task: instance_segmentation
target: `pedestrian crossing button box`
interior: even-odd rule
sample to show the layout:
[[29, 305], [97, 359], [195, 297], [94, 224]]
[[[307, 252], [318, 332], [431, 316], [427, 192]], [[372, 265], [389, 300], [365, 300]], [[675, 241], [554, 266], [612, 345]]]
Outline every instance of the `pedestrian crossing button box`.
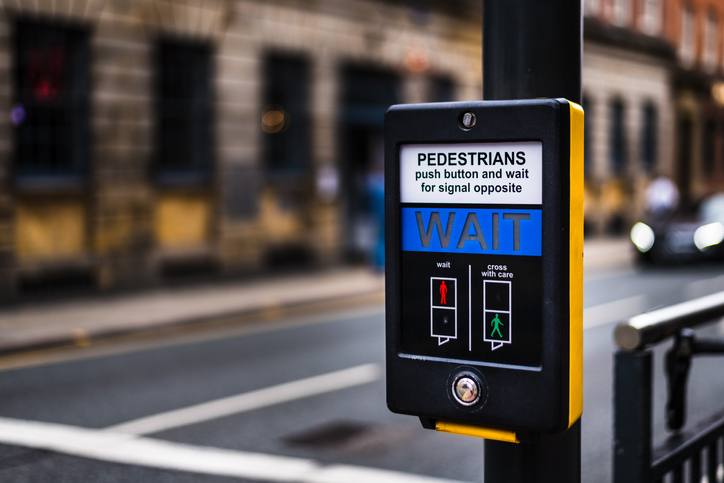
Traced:
[[427, 428], [516, 442], [524, 433], [561, 433], [578, 420], [582, 411], [582, 292], [583, 110], [576, 104], [563, 99], [424, 104], [391, 106], [385, 117], [386, 300], [387, 405], [394, 412], [418, 416]]

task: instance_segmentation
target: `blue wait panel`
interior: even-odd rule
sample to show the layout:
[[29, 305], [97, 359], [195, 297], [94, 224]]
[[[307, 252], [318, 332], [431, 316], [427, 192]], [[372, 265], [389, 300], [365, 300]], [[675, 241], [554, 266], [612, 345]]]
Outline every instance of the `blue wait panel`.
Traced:
[[503, 208], [487, 209], [402, 207], [402, 249], [406, 251], [484, 254], [531, 256], [541, 256], [542, 244], [542, 211], [538, 209], [511, 209]]

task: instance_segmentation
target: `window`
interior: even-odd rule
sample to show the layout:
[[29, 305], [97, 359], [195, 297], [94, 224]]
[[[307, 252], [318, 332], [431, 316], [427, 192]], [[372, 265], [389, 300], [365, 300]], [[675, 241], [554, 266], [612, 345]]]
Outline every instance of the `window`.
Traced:
[[629, 0], [613, 0], [612, 5], [612, 21], [614, 24], [623, 26], [630, 24], [631, 12], [631, 6]]
[[702, 60], [704, 68], [709, 71], [713, 71], [716, 67], [717, 61], [717, 24], [718, 24], [716, 16], [712, 11], [706, 17], [704, 32], [704, 47]]
[[587, 16], [595, 16], [599, 15], [600, 4], [599, 0], [584, 0], [584, 14]]
[[210, 49], [199, 45], [164, 41], [158, 45], [158, 64], [160, 71], [157, 81], [158, 117], [158, 150], [156, 172], [158, 180], [165, 184], [182, 184], [202, 182], [210, 180], [213, 153], [212, 130], [212, 113], [211, 60]]
[[265, 166], [269, 177], [273, 179], [296, 177], [304, 174], [309, 163], [309, 114], [308, 109], [309, 91], [309, 71], [308, 62], [302, 58], [290, 55], [272, 54], [265, 59], [264, 70], [265, 85], [264, 90], [264, 108], [261, 115], [261, 125], [264, 135]]
[[643, 0], [642, 10], [641, 25], [642, 30], [649, 35], [656, 35], [660, 32], [661, 24], [661, 0]]
[[656, 106], [651, 102], [644, 104], [643, 113], [643, 120], [641, 136], [641, 158], [642, 166], [647, 172], [652, 172], [656, 165], [656, 150], [658, 137], [657, 133], [658, 115]]
[[11, 112], [11, 119], [15, 127], [15, 146], [16, 174], [19, 181], [28, 181], [40, 178], [71, 182], [80, 181], [85, 173], [88, 163], [88, 96], [89, 88], [87, 35], [82, 31], [31, 22], [19, 22], [16, 26], [14, 88], [14, 105]]
[[582, 106], [585, 114], [584, 117], [584, 176], [589, 177], [592, 175], [593, 162], [592, 164], [593, 156], [592, 138], [593, 132], [593, 106], [588, 96], [583, 95]]
[[679, 46], [679, 56], [682, 63], [685, 67], [692, 67], [694, 60], [694, 9], [689, 5], [683, 5], [681, 15], [680, 35]]
[[448, 77], [435, 77], [431, 79], [431, 89], [430, 102], [450, 102], [454, 101], [454, 85], [452, 80]]
[[682, 202], [685, 203], [689, 200], [691, 179], [691, 169], [692, 149], [694, 133], [694, 122], [688, 115], [682, 115], [677, 124], [678, 143], [677, 152], [677, 174], [679, 191]]
[[625, 163], [626, 143], [624, 125], [624, 104], [619, 98], [611, 102], [610, 111], [610, 161], [613, 173], [616, 175], [622, 175]]
[[703, 173], [706, 175], [711, 175], [714, 170], [714, 163], [716, 155], [716, 126], [716, 122], [712, 118], [706, 121], [703, 135], [704, 135], [703, 145], [702, 162]]

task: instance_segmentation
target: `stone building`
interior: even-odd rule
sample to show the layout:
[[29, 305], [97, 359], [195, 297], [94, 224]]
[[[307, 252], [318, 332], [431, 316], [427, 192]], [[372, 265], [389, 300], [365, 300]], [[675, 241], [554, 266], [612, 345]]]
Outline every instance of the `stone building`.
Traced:
[[0, 101], [5, 116], [0, 116], [0, 298], [7, 300], [69, 284], [106, 289], [149, 286], [190, 272], [248, 273], [302, 260], [322, 265], [363, 256], [375, 234], [366, 193], [368, 179], [380, 167], [383, 112], [392, 103], [480, 99], [481, 87], [481, 15], [479, 1], [433, 2], [351, 0], [18, 0], [5, 3], [0, 16]]
[[724, 2], [717, 0], [586, 0], [584, 4], [584, 33], [583, 86], [587, 128], [586, 151], [586, 228], [592, 233], [623, 232], [643, 214], [643, 195], [646, 185], [656, 176], [663, 175], [673, 179], [678, 186], [683, 203], [694, 202], [709, 194], [724, 189], [724, 86], [721, 82], [724, 57]]

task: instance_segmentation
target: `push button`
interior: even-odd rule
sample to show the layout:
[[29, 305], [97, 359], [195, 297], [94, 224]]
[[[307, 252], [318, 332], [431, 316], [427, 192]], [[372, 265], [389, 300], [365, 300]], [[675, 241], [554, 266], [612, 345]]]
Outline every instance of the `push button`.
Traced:
[[480, 388], [476, 380], [468, 374], [461, 374], [455, 378], [452, 389], [453, 395], [457, 402], [465, 406], [471, 406], [478, 402], [480, 398]]

